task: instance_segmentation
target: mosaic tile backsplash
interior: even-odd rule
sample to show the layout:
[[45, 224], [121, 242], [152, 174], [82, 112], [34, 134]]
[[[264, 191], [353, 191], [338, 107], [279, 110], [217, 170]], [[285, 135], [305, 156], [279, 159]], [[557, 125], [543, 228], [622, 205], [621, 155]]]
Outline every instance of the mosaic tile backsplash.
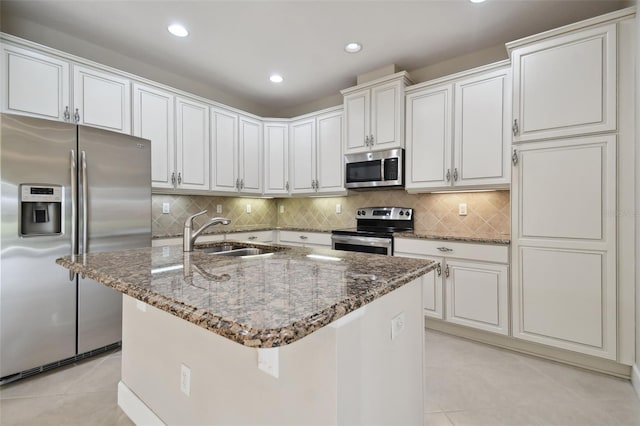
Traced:
[[[415, 230], [419, 233], [439, 235], [478, 237], [489, 235], [509, 236], [510, 231], [510, 191], [500, 191], [436, 194], [409, 194], [402, 190], [351, 192], [347, 197], [269, 199], [172, 195], [152, 195], [153, 236], [178, 235], [182, 233], [184, 221], [189, 215], [207, 209], [209, 217], [224, 216], [233, 220], [229, 228], [274, 227], [308, 228], [322, 230], [356, 227], [354, 215], [357, 207], [398, 206], [414, 209]], [[467, 216], [458, 215], [459, 203], [467, 203]], [[168, 201], [171, 210], [169, 214], [162, 214], [162, 205]], [[341, 214], [336, 213], [336, 204], [341, 204]], [[217, 204], [222, 205], [222, 213], [216, 213]], [[251, 204], [251, 213], [246, 213], [246, 205]], [[197, 219], [196, 224], [204, 223], [204, 219]], [[285, 212], [280, 212], [281, 206]]]

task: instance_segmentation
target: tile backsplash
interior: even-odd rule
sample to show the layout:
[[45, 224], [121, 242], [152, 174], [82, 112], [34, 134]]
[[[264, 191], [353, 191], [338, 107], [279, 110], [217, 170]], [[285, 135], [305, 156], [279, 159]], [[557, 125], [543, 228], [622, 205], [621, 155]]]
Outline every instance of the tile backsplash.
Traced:
[[[185, 220], [189, 215], [206, 209], [209, 217], [224, 216], [232, 220], [231, 228], [264, 227], [283, 227], [306, 228], [325, 230], [354, 227], [357, 223], [354, 217], [356, 208], [378, 206], [400, 206], [414, 209], [415, 228], [417, 232], [438, 235], [467, 236], [510, 235], [510, 191], [500, 191], [432, 194], [409, 194], [403, 190], [350, 192], [349, 196], [325, 198], [295, 198], [269, 199], [175, 195], [152, 195], [153, 236], [181, 235]], [[461, 202], [467, 204], [467, 216], [458, 216], [458, 206]], [[170, 214], [162, 214], [163, 203], [170, 203]], [[216, 213], [217, 204], [222, 205], [222, 213]], [[247, 204], [251, 204], [251, 213], [246, 213]], [[336, 204], [341, 206], [341, 213], [336, 213]], [[204, 219], [197, 219], [196, 223], [203, 223]]]

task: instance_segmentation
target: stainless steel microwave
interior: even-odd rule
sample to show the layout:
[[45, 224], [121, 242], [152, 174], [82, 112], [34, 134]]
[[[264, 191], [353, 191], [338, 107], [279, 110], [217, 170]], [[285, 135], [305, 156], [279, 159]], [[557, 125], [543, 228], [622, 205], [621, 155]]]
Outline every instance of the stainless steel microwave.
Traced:
[[404, 149], [392, 149], [390, 150], [345, 155], [345, 187], [351, 189], [385, 187], [404, 187]]

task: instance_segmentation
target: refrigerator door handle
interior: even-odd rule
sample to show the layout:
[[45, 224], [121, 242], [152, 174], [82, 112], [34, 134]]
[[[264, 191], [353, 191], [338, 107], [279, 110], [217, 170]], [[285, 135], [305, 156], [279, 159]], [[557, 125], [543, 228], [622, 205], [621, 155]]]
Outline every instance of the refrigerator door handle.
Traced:
[[[75, 152], [72, 148], [70, 151], [70, 167], [71, 189], [71, 257], [75, 256], [77, 253], [77, 225], [78, 227], [77, 218], [77, 184], [76, 161]], [[73, 271], [69, 271], [69, 280], [72, 281], [75, 279], [76, 275]]]
[[87, 243], [88, 245], [88, 196], [87, 173], [87, 159], [86, 152], [82, 150], [81, 155], [82, 186], [82, 197], [83, 201], [82, 212], [83, 232], [82, 241], [82, 254], [86, 254], [88, 251]]

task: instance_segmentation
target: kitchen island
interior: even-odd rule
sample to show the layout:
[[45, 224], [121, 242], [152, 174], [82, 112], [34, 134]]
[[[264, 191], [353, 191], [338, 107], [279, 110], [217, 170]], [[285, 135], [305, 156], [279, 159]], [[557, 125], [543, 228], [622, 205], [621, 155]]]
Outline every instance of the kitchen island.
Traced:
[[123, 292], [123, 324], [122, 377], [118, 392], [119, 404], [135, 423], [180, 424], [368, 424], [423, 424], [423, 323], [421, 278], [435, 267], [435, 262], [421, 259], [398, 258], [346, 252], [253, 244], [234, 244], [261, 248], [265, 254], [237, 257], [206, 253], [205, 249], [226, 243], [212, 243], [186, 254], [180, 246], [167, 246], [63, 258], [56, 261], [64, 267]]

